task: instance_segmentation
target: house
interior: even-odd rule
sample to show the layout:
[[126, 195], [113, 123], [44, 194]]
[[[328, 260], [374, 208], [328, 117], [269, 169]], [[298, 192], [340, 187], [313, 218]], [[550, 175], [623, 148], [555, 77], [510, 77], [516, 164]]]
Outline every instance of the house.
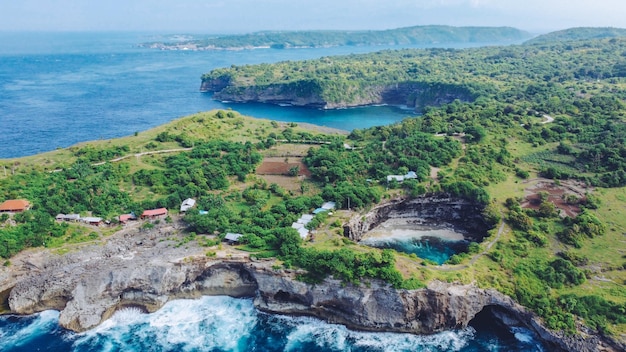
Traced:
[[403, 177], [406, 179], [417, 179], [417, 175], [415, 171], [410, 171]]
[[103, 219], [98, 217], [83, 217], [85, 218], [81, 218], [81, 221], [85, 223], [90, 225], [97, 226], [101, 225], [103, 221]]
[[387, 178], [387, 182], [390, 182], [394, 180], [400, 183], [401, 183], [405, 180], [410, 179], [418, 179], [417, 175], [415, 171], [408, 171], [406, 175], [388, 175]]
[[324, 202], [326, 203], [322, 204], [321, 208], [328, 210], [332, 210], [335, 209], [336, 205], [336, 203], [334, 202]]
[[186, 211], [194, 206], [196, 202], [194, 199], [188, 198], [183, 201], [180, 208], [180, 212], [186, 212]]
[[129, 213], [131, 214], [123, 214], [119, 216], [119, 222], [125, 224], [129, 221], [132, 220], [137, 220], [137, 218], [135, 214], [133, 213]]
[[156, 209], [146, 210], [142, 213], [141, 218], [144, 219], [155, 219], [167, 216], [168, 212], [169, 211], [165, 208], [160, 208]]
[[327, 212], [328, 210], [329, 209], [320, 208], [316, 208], [313, 212], [313, 214], [318, 214], [323, 212]]
[[25, 211], [29, 209], [30, 209], [31, 204], [26, 200], [20, 199], [17, 199], [13, 200], [7, 200], [0, 204], [0, 213], [4, 213], [11, 212], [9, 213], [21, 212]]
[[312, 221], [312, 220], [314, 217], [314, 215], [310, 214], [303, 214], [297, 221], [298, 223], [305, 224], [305, 225]]
[[224, 239], [230, 244], [238, 243], [240, 238], [244, 235], [240, 234], [232, 233], [227, 233]]
[[198, 214], [201, 215], [207, 215], [208, 213], [208, 211], [204, 210], [199, 210]]
[[292, 223], [291, 227], [297, 230], [301, 228], [305, 228], [305, 224], [296, 222], [293, 223]]
[[55, 218], [56, 221], [62, 221], [64, 220], [66, 215], [64, 214], [58, 214]]
[[303, 239], [305, 239], [309, 234], [309, 230], [304, 227], [297, 229], [298, 232], [300, 237]]
[[70, 221], [77, 222], [81, 219], [80, 214], [66, 214], [63, 219], [65, 221]]
[[400, 183], [403, 182], [405, 177], [402, 175], [388, 175], [387, 178], [387, 182], [396, 181]]

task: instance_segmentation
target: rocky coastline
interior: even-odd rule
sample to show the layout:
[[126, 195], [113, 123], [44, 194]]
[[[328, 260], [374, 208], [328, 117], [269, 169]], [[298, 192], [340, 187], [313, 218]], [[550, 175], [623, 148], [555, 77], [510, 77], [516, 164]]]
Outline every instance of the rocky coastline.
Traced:
[[356, 242], [360, 241], [366, 233], [385, 221], [390, 219], [413, 218], [423, 224], [437, 224], [444, 223], [449, 225], [462, 234], [467, 241], [481, 242], [490, 228], [482, 216], [483, 206], [467, 200], [442, 193], [437, 195], [426, 195], [410, 199], [402, 198], [391, 199], [376, 206], [361, 217], [354, 217], [344, 227], [344, 236]]
[[156, 311], [171, 299], [192, 298], [204, 295], [226, 295], [234, 297], [253, 297], [255, 306], [262, 311], [282, 314], [315, 316], [332, 323], [339, 323], [356, 330], [406, 332], [418, 334], [428, 334], [467, 326], [476, 315], [485, 311], [494, 312], [493, 316], [507, 325], [522, 325], [532, 329], [555, 350], [580, 351], [618, 351], [624, 348], [613, 341], [591, 334], [584, 336], [565, 336], [545, 329], [538, 318], [506, 296], [494, 290], [482, 289], [474, 285], [461, 285], [436, 281], [429, 283], [428, 287], [416, 290], [398, 290], [383, 282], [374, 281], [358, 286], [346, 284], [330, 278], [319, 284], [313, 285], [296, 280], [297, 271], [275, 267], [273, 260], [257, 260], [227, 246], [207, 256], [205, 248], [189, 243], [183, 245], [179, 242], [182, 223], [160, 224], [150, 231], [131, 226], [99, 243], [85, 245], [66, 254], [56, 254], [48, 250], [33, 250], [24, 252], [12, 259], [12, 265], [0, 270], [0, 290], [3, 303], [11, 314], [29, 314], [50, 309], [60, 310], [60, 325], [75, 331], [84, 331], [95, 327], [113, 315], [115, 311], [127, 307], [138, 307], [149, 312]]
[[213, 98], [217, 100], [241, 103], [253, 102], [295, 106], [322, 109], [334, 109], [385, 104], [390, 105], [406, 106], [420, 112], [425, 106], [437, 106], [455, 101], [470, 102], [476, 98], [466, 87], [447, 84], [421, 83], [401, 83], [382, 85], [373, 85], [360, 88], [359, 94], [350, 101], [331, 101], [325, 98], [323, 88], [309, 82], [297, 82], [269, 84], [264, 86], [248, 85], [239, 85], [229, 76], [219, 76], [221, 77], [207, 78], [203, 79], [199, 91], [213, 93]]

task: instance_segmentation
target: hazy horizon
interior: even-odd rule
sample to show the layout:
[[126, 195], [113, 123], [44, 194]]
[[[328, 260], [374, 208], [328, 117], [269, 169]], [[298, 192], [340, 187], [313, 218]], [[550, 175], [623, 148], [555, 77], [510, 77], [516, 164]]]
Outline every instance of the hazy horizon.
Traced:
[[200, 33], [210, 34], [239, 33], [269, 30], [376, 30], [423, 25], [478, 26], [509, 26], [535, 33], [541, 33], [574, 27], [625, 27], [623, 16], [626, 11], [626, 3], [621, 0], [600, 0], [593, 2], [582, 0], [563, 1], [528, 0], [523, 2], [510, 0], [391, 0], [383, 2], [371, 0], [306, 0], [302, 1], [270, 0], [255, 2], [248, 0], [212, 1], [190, 0], [110, 0], [106, 2], [90, 2], [79, 0], [21, 0], [1, 2], [0, 7], [0, 31], [122, 31]]

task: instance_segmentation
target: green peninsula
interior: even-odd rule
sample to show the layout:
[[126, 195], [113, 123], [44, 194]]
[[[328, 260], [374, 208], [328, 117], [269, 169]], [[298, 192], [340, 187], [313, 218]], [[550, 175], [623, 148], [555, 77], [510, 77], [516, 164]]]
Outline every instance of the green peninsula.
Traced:
[[348, 31], [330, 30], [308, 31], [267, 31], [238, 35], [229, 35], [178, 41], [179, 42], [159, 42], [145, 43], [140, 46], [165, 50], [225, 50], [263, 48], [285, 49], [290, 48], [312, 48], [342, 46], [412, 45], [425, 45], [434, 44], [439, 45], [447, 43], [502, 44], [520, 42], [531, 37], [530, 33], [509, 27], [459, 27], [432, 25], [430, 26], [418, 26], [386, 30], [372, 31]]

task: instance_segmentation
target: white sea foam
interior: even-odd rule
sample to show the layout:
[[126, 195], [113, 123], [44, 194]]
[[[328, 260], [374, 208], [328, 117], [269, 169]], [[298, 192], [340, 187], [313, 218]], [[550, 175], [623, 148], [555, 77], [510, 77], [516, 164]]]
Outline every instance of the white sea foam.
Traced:
[[110, 351], [122, 349], [139, 351], [147, 348], [154, 350], [199, 351], [213, 349], [231, 351], [238, 351], [242, 337], [248, 335], [256, 323], [257, 314], [250, 300], [235, 299], [227, 297], [204, 297], [197, 300], [178, 300], [169, 302], [158, 311], [151, 314], [144, 314], [138, 309], [129, 308], [119, 311], [110, 319], [94, 330], [82, 334], [75, 344], [78, 349], [95, 346], [100, 350]]
[[532, 351], [543, 351], [543, 349], [537, 341], [531, 331], [528, 330], [528, 329], [516, 327], [511, 327], [511, 331], [514, 335], [516, 339], [525, 345], [532, 346]]
[[309, 317], [294, 317], [264, 314], [257, 311], [250, 299], [236, 299], [228, 297], [205, 297], [195, 300], [173, 300], [155, 313], [147, 314], [136, 308], [128, 308], [118, 311], [108, 320], [93, 330], [79, 334], [63, 332], [57, 328], [59, 313], [54, 311], [43, 312], [23, 322], [0, 329], [1, 338], [0, 351], [12, 351], [14, 347], [23, 348], [33, 343], [42, 347], [42, 339], [57, 339], [61, 336], [62, 342], [50, 340], [65, 349], [75, 351], [293, 351], [314, 350], [319, 352], [334, 351], [382, 351], [386, 352], [407, 351], [502, 351], [506, 349], [524, 351], [543, 351], [532, 334], [525, 329], [515, 329], [511, 331], [519, 342], [511, 346], [503, 345], [501, 340], [495, 336], [486, 340], [471, 327], [461, 330], [449, 331], [426, 336], [392, 333], [373, 333], [352, 331], [341, 325], [331, 324]]
[[343, 351], [360, 350], [393, 352], [402, 351], [461, 351], [475, 335], [475, 330], [471, 327], [457, 331], [449, 331], [431, 335], [419, 335], [395, 333], [377, 333], [352, 331], [341, 325], [329, 324], [314, 318], [282, 318], [286, 320], [290, 320], [289, 325], [295, 326], [294, 330], [288, 334], [285, 351], [302, 351], [302, 344], [313, 343], [321, 350]]

